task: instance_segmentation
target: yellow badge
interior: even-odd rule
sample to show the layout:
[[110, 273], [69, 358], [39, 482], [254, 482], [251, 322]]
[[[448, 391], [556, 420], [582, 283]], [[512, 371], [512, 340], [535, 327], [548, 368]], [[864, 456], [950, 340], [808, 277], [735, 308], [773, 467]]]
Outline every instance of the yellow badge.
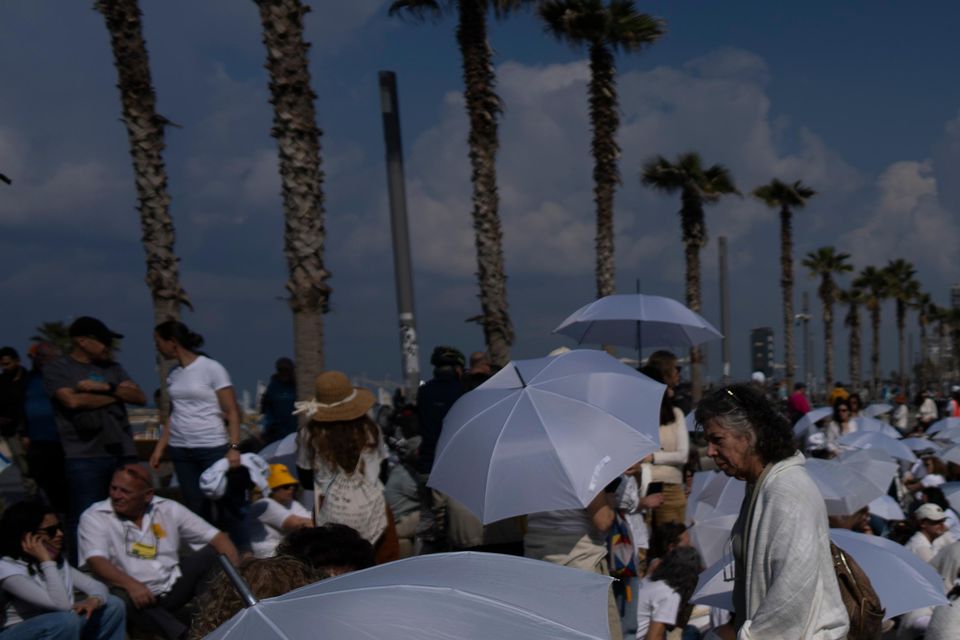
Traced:
[[159, 539], [163, 538], [167, 535], [165, 531], [159, 523], [154, 523], [150, 526], [156, 538]]
[[154, 559], [157, 554], [157, 549], [156, 545], [148, 545], [141, 542], [136, 542], [132, 544], [130, 551], [132, 556], [143, 559]]

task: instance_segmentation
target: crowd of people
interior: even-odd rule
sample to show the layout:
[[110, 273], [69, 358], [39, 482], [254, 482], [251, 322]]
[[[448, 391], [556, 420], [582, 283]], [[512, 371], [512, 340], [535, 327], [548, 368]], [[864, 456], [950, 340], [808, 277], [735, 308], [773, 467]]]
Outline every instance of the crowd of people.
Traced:
[[[272, 597], [325, 578], [418, 554], [466, 550], [519, 555], [616, 578], [607, 603], [611, 639], [717, 638], [863, 638], [864, 621], [851, 619], [837, 580], [828, 529], [838, 527], [894, 539], [940, 572], [951, 603], [960, 595], [960, 520], [940, 487], [960, 477], [960, 467], [937, 456], [941, 447], [925, 433], [943, 412], [960, 418], [960, 388], [943, 408], [922, 395], [913, 412], [900, 394], [885, 419], [906, 438], [929, 443], [916, 465], [904, 465], [890, 483], [889, 495], [909, 516], [881, 519], [866, 506], [850, 514], [830, 514], [806, 467], [809, 458], [836, 458], [844, 453], [843, 437], [858, 430], [859, 397], [840, 388], [832, 393], [830, 414], [797, 435], [793, 424], [812, 411], [802, 383], [786, 398], [771, 397], [761, 380], [709, 390], [688, 420], [677, 355], [661, 350], [650, 355], [639, 371], [666, 387], [659, 411], [659, 449], [638, 461], [582, 508], [533, 513], [483, 525], [463, 504], [427, 486], [447, 413], [458, 399], [496, 374], [485, 355], [442, 346], [431, 352], [432, 377], [419, 388], [415, 405], [397, 395], [392, 406], [380, 406], [369, 390], [354, 386], [343, 372], [325, 371], [315, 380], [312, 398], [297, 398], [295, 363], [282, 357], [261, 401], [262, 430], [245, 436], [229, 372], [202, 351], [203, 339], [180, 322], [166, 321], [153, 329], [157, 352], [169, 365], [160, 437], [146, 461], [138, 458], [126, 406], [146, 404], [146, 395], [115, 360], [112, 345], [122, 336], [94, 317], [80, 317], [70, 325], [71, 349], [62, 355], [49, 342], [30, 345], [31, 370], [21, 367], [16, 349], [0, 348], [0, 432], [29, 499], [6, 507], [0, 521], [0, 640], [27, 638], [203, 638], [245, 605], [216, 559], [221, 556], [234, 564], [257, 598]], [[691, 541], [691, 494], [696, 474], [712, 469], [746, 483], [742, 505], [733, 522], [728, 544], [734, 605], [728, 610], [691, 603], [705, 561]], [[876, 635], [935, 640], [957, 636], [959, 603], [877, 621]], [[296, 454], [283, 465], [261, 450], [287, 438], [296, 438]], [[160, 476], [169, 465], [177, 482], [167, 485]]]

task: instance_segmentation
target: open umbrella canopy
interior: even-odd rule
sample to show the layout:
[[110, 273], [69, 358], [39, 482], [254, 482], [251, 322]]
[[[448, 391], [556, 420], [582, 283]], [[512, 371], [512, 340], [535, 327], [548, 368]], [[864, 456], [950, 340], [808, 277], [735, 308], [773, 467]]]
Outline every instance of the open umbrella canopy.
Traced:
[[610, 482], [630, 466], [659, 448], [659, 410], [666, 387], [629, 368], [604, 352], [593, 350], [574, 350], [554, 357], [513, 361], [479, 387], [461, 397], [447, 413], [428, 484], [458, 500], [485, 523], [539, 511], [584, 508]]
[[708, 471], [695, 473], [695, 482], [698, 476], [703, 477], [702, 485], [695, 494], [692, 490], [685, 510], [690, 522], [699, 522], [729, 515], [736, 515], [739, 511], [745, 492], [745, 483], [723, 473], [715, 471]]
[[865, 416], [874, 418], [889, 412], [893, 410], [893, 406], [885, 403], [873, 403], [863, 409], [862, 414]]
[[806, 435], [812, 425], [831, 415], [833, 411], [832, 407], [819, 407], [813, 409], [800, 418], [795, 424], [793, 428], [793, 433], [795, 437], [802, 437]]
[[855, 449], [868, 449], [877, 448], [894, 458], [910, 462], [915, 462], [917, 458], [910, 448], [897, 439], [892, 438], [879, 432], [857, 431], [843, 435], [839, 439], [839, 444]]
[[578, 640], [609, 638], [606, 596], [611, 578], [545, 562], [499, 554], [473, 553], [448, 553], [414, 557], [331, 578], [255, 604], [242, 610], [207, 637], [211, 640], [294, 640], [320, 638], [327, 640], [356, 640], [360, 638], [389, 638], [393, 640], [425, 640], [561, 639]]
[[[830, 537], [833, 542], [856, 561], [867, 575], [885, 610], [885, 617], [890, 618], [919, 608], [941, 605], [947, 602], [943, 589], [942, 579], [932, 567], [901, 545], [880, 536], [865, 535], [842, 529], [830, 529]], [[691, 602], [732, 610], [733, 582], [725, 579], [732, 574], [732, 559], [726, 556], [702, 573]]]
[[944, 450], [936, 455], [945, 462], [951, 462], [960, 466], [960, 445], [956, 445]]
[[880, 433], [894, 439], [898, 439], [901, 435], [895, 428], [888, 424], [875, 418], [861, 416], [850, 420], [856, 425], [857, 431], [864, 432], [875, 432]]
[[939, 486], [941, 490], [948, 501], [951, 507], [955, 512], [960, 513], [960, 481], [950, 481]]
[[944, 448], [938, 443], [932, 440], [922, 437], [908, 437], [901, 440], [902, 443], [911, 449], [914, 453], [930, 453], [935, 455]]
[[903, 512], [901, 507], [894, 498], [888, 495], [884, 495], [872, 501], [869, 505], [869, 513], [889, 521], [893, 521], [906, 520], [906, 516]]
[[925, 431], [928, 436], [939, 433], [944, 430], [956, 427], [960, 427], [960, 418], [956, 417], [948, 417], [939, 420], [930, 425], [930, 427]]
[[699, 521], [690, 528], [690, 535], [691, 543], [700, 554], [704, 563], [708, 567], [721, 560], [724, 554], [731, 551], [727, 544], [730, 539], [730, 534], [738, 515], [732, 514]]
[[637, 349], [650, 346], [661, 347], [687, 347], [722, 338], [722, 334], [701, 316], [678, 301], [665, 297], [640, 294], [618, 294], [603, 297], [580, 308], [563, 321], [553, 332], [571, 337], [579, 343], [620, 345]]
[[869, 480], [883, 493], [887, 492], [898, 470], [899, 466], [888, 453], [879, 448], [844, 450], [836, 460], [842, 465], [851, 468], [859, 474], [864, 476]]
[[938, 441], [950, 443], [960, 443], [960, 426], [948, 426], [938, 431], [930, 437]]
[[886, 490], [877, 486], [876, 482], [857, 470], [851, 465], [845, 465], [836, 460], [807, 459], [805, 465], [806, 471], [817, 486], [824, 498], [828, 515], [851, 515], [881, 495], [885, 494]]

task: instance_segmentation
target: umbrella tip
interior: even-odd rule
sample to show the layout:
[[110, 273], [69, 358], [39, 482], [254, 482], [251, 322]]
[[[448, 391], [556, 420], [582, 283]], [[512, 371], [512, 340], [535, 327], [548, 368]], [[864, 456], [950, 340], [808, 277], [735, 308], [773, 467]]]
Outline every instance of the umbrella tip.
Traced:
[[520, 372], [518, 367], [514, 364], [514, 368], [517, 376], [520, 381], [522, 388], [525, 388], [527, 385]]

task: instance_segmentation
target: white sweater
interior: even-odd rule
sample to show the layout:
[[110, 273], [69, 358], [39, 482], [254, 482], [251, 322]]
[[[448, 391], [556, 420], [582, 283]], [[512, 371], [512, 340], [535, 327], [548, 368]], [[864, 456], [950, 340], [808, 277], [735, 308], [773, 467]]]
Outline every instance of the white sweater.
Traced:
[[755, 487], [749, 486], [734, 531], [744, 537], [737, 565], [735, 596], [739, 640], [795, 639], [832, 640], [846, 637], [849, 625], [847, 613], [841, 599], [830, 553], [827, 515], [823, 497], [804, 469], [804, 457], [800, 452], [767, 468]]

